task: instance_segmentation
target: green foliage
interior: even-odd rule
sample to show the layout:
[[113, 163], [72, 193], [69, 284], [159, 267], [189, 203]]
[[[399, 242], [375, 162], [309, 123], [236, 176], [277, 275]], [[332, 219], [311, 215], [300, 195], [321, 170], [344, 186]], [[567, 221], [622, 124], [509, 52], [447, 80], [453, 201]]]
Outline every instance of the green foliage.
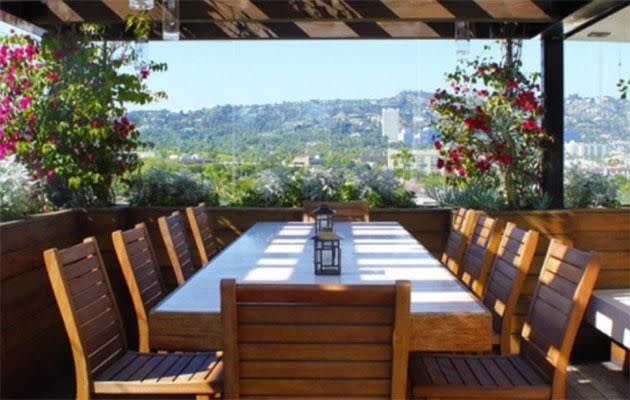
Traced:
[[125, 194], [129, 201], [130, 205], [146, 207], [155, 206], [187, 206], [194, 205], [200, 202], [204, 202], [209, 206], [218, 205], [218, 198], [211, 186], [188, 174], [153, 168], [149, 169], [133, 176], [128, 182], [128, 189]]
[[566, 172], [565, 183], [565, 207], [570, 208], [609, 207], [618, 207], [620, 204], [618, 197], [617, 188], [613, 180], [598, 173], [586, 172], [576, 169], [572, 169]]
[[331, 168], [310, 168], [305, 170], [281, 168], [265, 171], [258, 175], [253, 188], [249, 188], [243, 205], [281, 207], [301, 207], [304, 200], [321, 201], [340, 201], [367, 200], [371, 207], [414, 207], [414, 193], [404, 190], [401, 180], [390, 171], [384, 170], [373, 170], [367, 167], [356, 167], [350, 168], [335, 167]]
[[[27, 36], [11, 35], [0, 37], [0, 43], [10, 56], [2, 61], [0, 71], [2, 82], [20, 82], [0, 85], [0, 96], [13, 99], [11, 110], [3, 116], [0, 143], [7, 152], [16, 154], [39, 179], [46, 181], [49, 198], [58, 206], [106, 206], [115, 202], [111, 187], [116, 178], [139, 167], [136, 150], [140, 144], [139, 132], [126, 116], [126, 105], [131, 104], [146, 104], [163, 95], [149, 91], [144, 81], [151, 72], [165, 70], [165, 64], [146, 63], [139, 72], [128, 68], [136, 63], [136, 54], [132, 46], [126, 43], [110, 43], [101, 38], [102, 26], [84, 25], [79, 33], [67, 33], [60, 36], [48, 35], [39, 43]], [[29, 56], [15, 56], [19, 48], [23, 52], [28, 52]]]
[[442, 207], [462, 207], [471, 208], [488, 211], [498, 211], [508, 209], [504, 196], [497, 188], [488, 187], [479, 183], [471, 183], [460, 187], [445, 185], [432, 186], [426, 188], [427, 195], [434, 200]]
[[0, 160], [0, 221], [10, 220], [20, 218], [32, 213], [41, 211], [43, 204], [41, 193], [38, 182], [32, 179], [24, 165], [16, 161], [13, 155]]

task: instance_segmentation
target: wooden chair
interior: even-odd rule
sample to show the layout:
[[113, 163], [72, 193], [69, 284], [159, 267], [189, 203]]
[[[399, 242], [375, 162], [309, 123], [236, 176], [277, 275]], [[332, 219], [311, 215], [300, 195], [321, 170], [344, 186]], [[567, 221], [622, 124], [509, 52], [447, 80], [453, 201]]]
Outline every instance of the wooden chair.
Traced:
[[511, 354], [513, 322], [518, 300], [521, 294], [525, 279], [529, 271], [538, 242], [539, 234], [534, 230], [525, 231], [518, 228], [512, 223], [507, 223], [501, 238], [501, 241], [488, 278], [487, 285], [482, 301], [491, 312], [493, 320], [493, 344], [498, 345], [501, 354]]
[[476, 356], [414, 355], [410, 362], [410, 378], [414, 398], [527, 399], [564, 399], [566, 388], [566, 371], [576, 334], [600, 270], [599, 256], [567, 247], [552, 239], [521, 335], [520, 354]]
[[149, 338], [148, 315], [152, 308], [163, 299], [166, 294], [160, 274], [160, 268], [155, 255], [145, 223], [139, 223], [134, 228], [123, 232], [119, 230], [112, 233], [113, 244], [128, 288], [132, 299], [137, 318], [139, 341], [139, 352], [149, 352]]
[[127, 350], [127, 343], [119, 311], [105, 270], [100, 252], [94, 238], [87, 238], [82, 243], [62, 250], [50, 249], [44, 252], [45, 264], [56, 300], [70, 341], [75, 367], [77, 399], [89, 399], [95, 394], [145, 394], [149, 395], [168, 394], [192, 394], [204, 400], [221, 391], [221, 381], [222, 367], [219, 355], [212, 352], [167, 354], [141, 353]]
[[188, 207], [186, 211], [188, 219], [193, 235], [194, 240], [200, 256], [201, 261], [204, 266], [208, 263], [211, 258], [219, 252], [219, 246], [205, 210], [205, 203], [201, 203], [196, 207]]
[[406, 399], [409, 337], [410, 282], [398, 282], [394, 285], [351, 286], [335, 285], [236, 285], [234, 280], [222, 280], [221, 285], [221, 303], [224, 334], [225, 398], [236, 399], [241, 397], [290, 398], [312, 397], [317, 398], [383, 398]]
[[332, 201], [328, 202], [324, 201], [304, 201], [303, 204], [304, 211], [303, 222], [313, 222], [313, 211], [321, 205], [325, 204], [336, 211], [334, 218], [334, 220], [343, 221], [357, 221], [368, 222], [370, 221], [369, 214], [369, 206], [367, 201], [359, 201], [337, 202]]
[[461, 273], [461, 264], [467, 244], [470, 238], [477, 219], [479, 215], [476, 211], [461, 208], [453, 212], [451, 227], [446, 246], [441, 258], [442, 264], [448, 268], [454, 275], [459, 277]]
[[178, 285], [181, 285], [196, 272], [196, 268], [194, 267], [188, 241], [186, 235], [184, 221], [179, 211], [175, 211], [169, 216], [158, 218], [158, 224], [160, 232], [166, 247], [168, 256]]
[[501, 237], [501, 230], [504, 225], [503, 221], [480, 215], [477, 220], [473, 230], [470, 243], [467, 247], [464, 254], [461, 265], [462, 271], [460, 279], [477, 297], [482, 298], [484, 293], [487, 280]]

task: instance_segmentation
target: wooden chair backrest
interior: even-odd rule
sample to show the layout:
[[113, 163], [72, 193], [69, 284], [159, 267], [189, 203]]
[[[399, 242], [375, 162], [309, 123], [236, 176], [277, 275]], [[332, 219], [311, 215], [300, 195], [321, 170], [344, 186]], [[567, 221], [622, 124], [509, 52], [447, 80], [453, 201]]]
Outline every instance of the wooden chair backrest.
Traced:
[[186, 210], [187, 216], [191, 229], [195, 243], [199, 253], [202, 264], [205, 266], [214, 255], [219, 251], [218, 246], [214, 232], [210, 224], [209, 219], [205, 211], [205, 203], [201, 203], [196, 207], [188, 207]]
[[598, 276], [601, 263], [598, 255], [581, 251], [564, 245], [558, 240], [553, 239], [550, 244], [521, 334], [520, 355], [552, 381], [552, 398], [565, 398], [566, 372], [571, 352], [577, 332]]
[[492, 313], [494, 331], [500, 333], [500, 344], [501, 354], [509, 354], [511, 350], [511, 339], [513, 319], [518, 301], [537, 246], [539, 234], [532, 230], [527, 231], [519, 229], [512, 223], [507, 223], [505, 228], [488, 278], [486, 290], [482, 301]]
[[179, 211], [175, 211], [169, 216], [163, 216], [158, 219], [158, 225], [164, 242], [166, 247], [168, 256], [178, 285], [181, 285], [196, 272], [193, 262], [188, 241], [186, 235], [184, 220]]
[[303, 204], [304, 211], [303, 222], [314, 222], [313, 211], [323, 204], [325, 204], [337, 212], [336, 213], [333, 220], [344, 221], [356, 221], [369, 222], [369, 205], [367, 201], [359, 201], [337, 202], [332, 201], [328, 202], [324, 201], [304, 201]]
[[461, 265], [467, 243], [469, 242], [472, 232], [477, 220], [479, 213], [473, 210], [458, 209], [452, 216], [451, 229], [449, 233], [445, 250], [442, 255], [441, 260], [442, 264], [446, 266], [453, 274], [459, 277], [461, 274]]
[[148, 231], [144, 223], [139, 223], [134, 228], [124, 231], [119, 230], [112, 233], [113, 244], [128, 288], [130, 293], [138, 321], [139, 343], [139, 352], [149, 352], [148, 314], [155, 305], [163, 299], [166, 294], [160, 273], [160, 268], [151, 243]]
[[283, 397], [297, 397], [314, 396], [320, 398], [374, 397], [404, 399], [406, 395], [409, 335], [410, 283], [401, 281], [393, 285], [352, 286], [334, 285], [236, 285], [235, 280], [222, 280], [221, 285], [222, 318], [224, 333], [224, 394], [226, 398], [236, 399], [242, 396]]
[[96, 240], [92, 236], [79, 244], [60, 250], [54, 248], [44, 251], [45, 265], [70, 343], [75, 365], [77, 392], [77, 398], [88, 398], [93, 376], [107, 367], [126, 351], [127, 343], [120, 315]]
[[480, 215], [473, 230], [470, 243], [467, 247], [465, 251], [461, 266], [462, 271], [460, 279], [471, 291], [481, 299], [483, 296], [488, 275], [501, 238], [501, 230], [504, 224], [502, 221], [482, 215]]
[[466, 218], [469, 209], [463, 208], [459, 208], [452, 211], [451, 216], [451, 221], [450, 230], [453, 231], [459, 231], [459, 232], [463, 231], [464, 225]]

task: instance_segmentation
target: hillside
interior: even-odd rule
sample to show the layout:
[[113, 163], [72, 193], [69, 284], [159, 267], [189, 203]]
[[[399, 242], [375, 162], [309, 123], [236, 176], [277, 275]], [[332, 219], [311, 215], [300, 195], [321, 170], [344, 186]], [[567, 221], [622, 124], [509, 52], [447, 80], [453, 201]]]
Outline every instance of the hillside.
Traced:
[[[431, 93], [406, 91], [390, 98], [374, 99], [312, 101], [257, 105], [221, 106], [187, 112], [153, 111], [137, 111], [130, 113], [130, 117], [140, 128], [143, 140], [154, 143], [157, 149], [171, 149], [182, 152], [196, 152], [227, 153], [233, 150], [241, 155], [251, 155], [257, 158], [262, 154], [315, 154], [342, 147], [349, 154], [373, 155], [382, 154], [387, 142], [381, 136], [380, 118], [382, 107], [400, 108], [402, 127], [412, 132], [424, 132], [424, 140], [428, 143], [432, 132], [431, 127], [432, 112], [428, 105]], [[566, 101], [565, 139], [588, 142], [608, 142], [616, 140], [630, 140], [629, 102], [608, 97], [601, 99], [585, 98], [570, 96]]]

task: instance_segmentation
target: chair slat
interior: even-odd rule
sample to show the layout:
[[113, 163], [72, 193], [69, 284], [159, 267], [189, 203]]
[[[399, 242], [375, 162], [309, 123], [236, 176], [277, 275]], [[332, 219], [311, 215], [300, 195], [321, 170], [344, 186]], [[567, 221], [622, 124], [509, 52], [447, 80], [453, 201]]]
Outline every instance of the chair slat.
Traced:
[[489, 308], [493, 315], [493, 328], [500, 336], [499, 342], [501, 354], [510, 354], [512, 344], [511, 337], [513, 329], [513, 318], [516, 311], [517, 303], [526, 277], [529, 271], [538, 241], [538, 233], [534, 231], [525, 231], [518, 228], [513, 223], [507, 223], [504, 230], [487, 280], [483, 303]]
[[185, 228], [181, 214], [177, 211], [169, 216], [159, 218], [158, 223], [161, 234], [164, 241], [175, 277], [179, 285], [182, 284], [196, 272], [190, 251], [190, 247], [186, 238]]
[[132, 299], [137, 318], [139, 343], [139, 350], [145, 352], [149, 351], [149, 340], [148, 315], [151, 310], [166, 294], [161, 278], [159, 265], [145, 224], [141, 223], [126, 231], [117, 231], [112, 233], [112, 241], [128, 288]]
[[241, 360], [297, 360], [314, 361], [318, 360], [327, 361], [382, 361], [391, 360], [392, 354], [392, 349], [390, 344], [305, 344], [301, 343], [297, 344], [268, 344], [261, 346], [254, 344], [241, 343], [239, 346], [239, 356]]
[[219, 252], [219, 247], [216, 236], [212, 228], [208, 217], [205, 211], [205, 206], [203, 202], [196, 207], [190, 207], [186, 209], [186, 213], [196, 246], [201, 259], [202, 265], [208, 264], [209, 260]]

